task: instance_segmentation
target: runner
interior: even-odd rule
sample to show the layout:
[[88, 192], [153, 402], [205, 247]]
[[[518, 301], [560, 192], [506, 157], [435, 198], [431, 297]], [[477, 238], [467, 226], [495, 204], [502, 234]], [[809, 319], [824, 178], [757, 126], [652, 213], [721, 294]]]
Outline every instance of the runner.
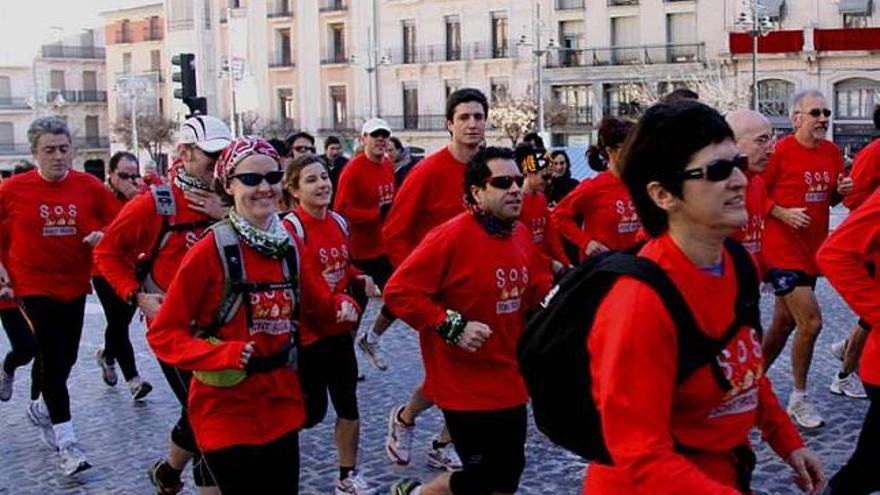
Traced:
[[[93, 267], [92, 283], [103, 308], [107, 323], [105, 331], [104, 348], [97, 348], [95, 355], [96, 361], [102, 372], [102, 379], [109, 386], [115, 386], [118, 380], [115, 368], [117, 359], [129, 388], [129, 392], [134, 400], [141, 400], [152, 391], [152, 385], [140, 378], [136, 365], [134, 353], [129, 336], [129, 326], [137, 308], [132, 302], [124, 301], [117, 296], [108, 282], [100, 273], [96, 263]], [[106, 185], [116, 200], [116, 210], [120, 210], [126, 202], [130, 200], [141, 191], [144, 185], [138, 171], [138, 160], [131, 152], [116, 152], [110, 159]]]
[[550, 174], [544, 152], [535, 149], [532, 145], [523, 142], [514, 149], [516, 163], [524, 177], [523, 192], [523, 202], [520, 220], [527, 228], [530, 234], [532, 241], [550, 261], [555, 274], [570, 264], [562, 245], [561, 239], [550, 221], [550, 212], [544, 190], [550, 179]]
[[554, 209], [551, 219], [559, 232], [568, 240], [577, 246], [581, 260], [608, 250], [621, 250], [635, 245], [640, 227], [639, 219], [629, 193], [621, 179], [621, 172], [618, 162], [622, 147], [633, 126], [631, 121], [611, 117], [603, 119], [600, 125], [597, 151], [605, 156], [609, 166], [608, 170], [591, 179], [585, 180]]
[[28, 130], [31, 151], [38, 166], [36, 170], [5, 180], [0, 188], [0, 238], [8, 249], [4, 261], [9, 272], [8, 276], [36, 338], [39, 354], [36, 390], [43, 399], [31, 401], [27, 411], [29, 418], [40, 428], [43, 441], [59, 452], [61, 470], [69, 476], [91, 467], [78, 443], [72, 424], [67, 379], [77, 358], [83, 322], [86, 296], [90, 291], [91, 248], [101, 240], [103, 228], [115, 214], [112, 194], [93, 176], [70, 169], [74, 152], [67, 123], [58, 117], [42, 117], [33, 121]]
[[[12, 397], [16, 369], [30, 363], [37, 353], [37, 343], [31, 330], [16, 300], [16, 294], [9, 278], [8, 271], [0, 260], [0, 319], [8, 338], [11, 348], [5, 356], [0, 374], [0, 401], [9, 401]], [[39, 367], [35, 364], [32, 368], [32, 392], [31, 399], [36, 401], [39, 397], [37, 384]], [[8, 247], [3, 247], [4, 253], [8, 253]]]
[[852, 190], [852, 180], [844, 176], [843, 162], [838, 148], [825, 138], [831, 113], [822, 94], [815, 90], [806, 90], [794, 96], [792, 108], [793, 134], [779, 141], [763, 175], [767, 187], [770, 207], [765, 227], [763, 253], [768, 281], [773, 285], [776, 298], [772, 323], [764, 337], [763, 346], [765, 361], [769, 368], [783, 349], [789, 335], [797, 327], [792, 349], [792, 371], [794, 386], [788, 401], [788, 412], [802, 428], [819, 428], [825, 421], [807, 398], [807, 378], [816, 339], [822, 327], [822, 316], [814, 291], [819, 271], [815, 263], [815, 253], [828, 234], [829, 210]]
[[731, 255], [723, 247], [724, 238], [745, 222], [746, 159], [738, 153], [731, 130], [717, 111], [695, 101], [655, 105], [645, 112], [620, 160], [620, 169], [650, 240], [638, 254], [660, 265], [681, 292], [701, 331], [714, 340], [734, 331], [734, 336], [719, 355], [680, 384], [676, 383], [678, 332], [658, 294], [639, 281], [626, 276], [615, 283], [599, 307], [586, 343], [591, 357], [592, 391], [600, 416], [604, 439], [614, 465], [590, 464], [583, 494], [677, 493], [738, 495], [750, 492], [750, 480], [755, 458], [749, 446], [749, 432], [757, 425], [772, 448], [792, 467], [798, 485], [806, 492], [818, 495], [824, 481], [820, 462], [807, 448], [775, 397], [762, 363], [759, 332], [735, 315], [738, 282]]
[[[473, 88], [463, 88], [451, 93], [446, 102], [446, 121], [451, 140], [449, 144], [424, 159], [410, 174], [396, 197], [383, 228], [385, 247], [392, 265], [399, 266], [431, 229], [460, 214], [464, 210], [462, 188], [467, 164], [485, 143], [485, 129], [488, 110], [488, 101], [482, 92]], [[393, 407], [389, 414], [388, 435], [386, 439], [386, 453], [393, 462], [404, 465], [410, 462], [411, 442], [417, 416], [434, 405], [426, 398], [420, 386], [415, 390], [406, 404]], [[461, 465], [445, 425], [440, 434], [432, 439], [428, 452], [428, 466], [450, 470], [460, 469]], [[379, 353], [379, 335], [368, 332], [365, 341], [370, 352]]]
[[[231, 140], [230, 130], [221, 120], [208, 116], [196, 116], [187, 120], [181, 128], [177, 151], [178, 157], [172, 166], [170, 184], [162, 189], [152, 189], [150, 194], [143, 194], [128, 203], [109, 227], [103, 240], [95, 252], [95, 260], [100, 271], [122, 300], [135, 302], [147, 319], [148, 328], [157, 313], [166, 292], [184, 256], [211, 224], [225, 216], [226, 210], [210, 187], [216, 160]], [[187, 390], [192, 375], [165, 363], [160, 358], [159, 363], [167, 381], [182, 407], [180, 417], [171, 433], [171, 442], [166, 459], [156, 462], [151, 468], [149, 474], [160, 495], [178, 493], [183, 487], [180, 476], [187, 463], [196, 455], [193, 464], [193, 478], [202, 495], [217, 494], [212, 477], [200, 460], [186, 410]]]
[[[328, 392], [337, 416], [334, 435], [339, 461], [339, 475], [335, 491], [336, 495], [368, 495], [374, 492], [356, 468], [360, 428], [357, 389], [358, 372], [352, 333], [357, 330], [357, 323], [336, 324], [332, 322], [323, 322], [320, 329], [304, 323], [301, 327], [299, 377], [305, 401], [306, 417], [304, 428], [310, 428], [320, 423], [326, 415]], [[290, 195], [297, 208], [283, 218], [286, 229], [303, 240], [333, 294], [360, 293], [363, 297], [354, 296], [361, 307], [366, 307], [367, 297], [378, 297], [381, 293], [370, 276], [364, 274], [349, 263], [349, 225], [342, 216], [329, 209], [332, 192], [332, 182], [325, 162], [318, 157], [306, 156], [297, 159], [285, 169], [285, 194]]]
[[161, 361], [194, 373], [188, 394], [190, 418], [197, 443], [223, 495], [259, 493], [298, 493], [299, 463], [298, 432], [306, 417], [297, 372], [297, 327], [301, 321], [325, 321], [335, 313], [337, 322], [352, 322], [357, 320], [357, 308], [349, 296], [331, 294], [315, 265], [307, 259], [300, 264], [302, 250], [297, 241], [285, 230], [277, 216], [277, 203], [283, 175], [277, 153], [265, 140], [248, 136], [236, 139], [221, 155], [215, 170], [217, 192], [233, 205], [227, 219], [216, 224], [185, 256], [157, 316], [147, 333], [147, 340]]
[[417, 330], [426, 373], [425, 390], [441, 409], [459, 455], [464, 461], [462, 471], [442, 474], [422, 487], [418, 481], [400, 481], [391, 488], [392, 495], [474, 494], [514, 494], [524, 467], [528, 395], [518, 367], [516, 347], [525, 325], [525, 314], [539, 303], [552, 284], [552, 275], [544, 257], [532, 244], [528, 230], [518, 220], [522, 207], [522, 177], [510, 149], [488, 147], [473, 158], [467, 168], [465, 186], [469, 211], [462, 213], [433, 230], [397, 270], [388, 284], [385, 299], [395, 313]]

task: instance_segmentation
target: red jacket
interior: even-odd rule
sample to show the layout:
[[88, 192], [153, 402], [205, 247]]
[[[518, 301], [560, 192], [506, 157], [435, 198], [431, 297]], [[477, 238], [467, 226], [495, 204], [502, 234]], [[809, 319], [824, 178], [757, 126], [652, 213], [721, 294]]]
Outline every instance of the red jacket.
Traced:
[[529, 232], [533, 243], [548, 257], [565, 265], [569, 264], [568, 258], [563, 248], [560, 236], [550, 220], [551, 213], [548, 206], [546, 197], [543, 193], [539, 192], [534, 194], [523, 194], [523, 201], [520, 221], [525, 225]]
[[353, 259], [362, 260], [377, 258], [386, 253], [382, 240], [382, 227], [383, 221], [380, 215], [380, 209], [391, 205], [394, 196], [395, 186], [394, 168], [390, 160], [385, 157], [380, 164], [373, 162], [362, 153], [352, 159], [344, 168], [339, 179], [339, 185], [335, 200], [335, 209], [349, 220], [351, 227], [351, 246]]
[[[273, 327], [272, 333], [248, 328], [244, 304], [237, 312], [231, 321], [219, 329], [216, 336], [222, 341], [218, 346], [194, 336], [191, 324], [206, 326], [212, 323], [222, 299], [225, 283], [221, 261], [216, 249], [213, 233], [209, 233], [187, 252], [162, 304], [159, 314], [147, 330], [147, 340], [158, 358], [169, 365], [187, 370], [212, 371], [241, 368], [239, 362], [242, 349], [249, 340], [255, 342], [255, 355], [269, 355], [280, 350], [289, 339], [290, 314], [295, 303], [284, 291], [267, 292], [251, 295], [252, 311], [255, 321]], [[212, 387], [194, 379], [189, 384], [188, 413], [199, 448], [204, 451], [212, 451], [236, 445], [261, 445], [272, 441], [300, 427], [304, 420], [303, 399], [296, 372], [289, 368], [279, 368], [269, 372], [250, 374], [244, 381], [232, 388]], [[332, 296], [316, 267], [310, 264], [308, 253], [303, 253], [300, 272], [301, 319], [324, 320], [335, 317], [335, 313], [346, 296]], [[282, 262], [262, 255], [240, 241], [246, 274], [249, 281], [275, 283], [283, 280]], [[278, 331], [286, 325], [288, 330]]]
[[761, 176], [749, 173], [746, 191], [746, 208], [748, 215], [747, 222], [730, 236], [741, 243], [756, 259], [760, 260], [763, 246], [762, 242], [766, 216], [767, 193], [765, 184]]
[[848, 209], [853, 210], [862, 204], [874, 191], [880, 183], [880, 140], [875, 139], [856, 154], [850, 173], [853, 183], [853, 189], [851, 193], [844, 198], [843, 203]]
[[[836, 145], [826, 140], [821, 140], [816, 148], [810, 149], [798, 143], [794, 136], [789, 136], [779, 141], [763, 175], [767, 187], [768, 203], [764, 237], [763, 258], [767, 268], [796, 269], [813, 276], [820, 274], [815, 262], [816, 252], [828, 234], [829, 218], [829, 208], [839, 201], [836, 191], [839, 176], [844, 172], [842, 158]], [[811, 220], [808, 227], [795, 230], [769, 214], [774, 204], [785, 208], [804, 207]]]
[[[723, 373], [733, 387], [727, 394], [720, 388], [709, 365], [698, 370], [681, 385], [676, 384], [677, 354], [677, 331], [659, 296], [645, 284], [628, 277], [617, 282], [599, 307], [587, 344], [590, 353], [593, 394], [599, 411], [606, 444], [614, 461], [613, 467], [596, 464], [589, 466], [584, 494], [714, 494], [737, 495], [735, 471], [730, 452], [734, 447], [749, 443], [749, 432], [757, 425], [770, 445], [783, 459], [804, 444], [773, 392], [771, 384], [764, 372], [760, 337], [745, 325], [718, 358]], [[691, 309], [700, 328], [713, 338], [719, 338], [733, 321], [737, 289], [735, 269], [728, 254], [724, 253], [723, 275], [719, 277], [703, 271], [688, 259], [667, 234], [648, 243], [639, 254], [657, 262], [673, 280]], [[675, 441], [700, 452], [696, 454], [680, 454], [675, 449]]]
[[[470, 213], [462, 213], [431, 232], [395, 272], [385, 287], [384, 302], [392, 312], [419, 332], [421, 351], [426, 373], [425, 392], [442, 409], [465, 411], [470, 410], [484, 411], [509, 408], [525, 404], [529, 398], [519, 371], [516, 350], [518, 340], [524, 328], [526, 311], [534, 307], [550, 288], [552, 276], [545, 260], [533, 246], [524, 225], [518, 223], [511, 238], [490, 237]], [[481, 322], [489, 326], [492, 334], [477, 353], [471, 353], [443, 340], [435, 330], [445, 320], [447, 308], [457, 311], [467, 320]]]
[[101, 230], [114, 218], [116, 201], [111, 192], [93, 176], [72, 169], [65, 178], [58, 182], [47, 182], [35, 170], [7, 179], [0, 187], [0, 216], [2, 228], [0, 235], [10, 248], [4, 259], [18, 297], [27, 296], [45, 296], [64, 301], [69, 301], [90, 292], [91, 266], [91, 248], [83, 242], [84, 237], [92, 232]]
[[871, 277], [865, 267], [865, 262], [872, 261], [876, 264], [880, 257], [880, 190], [875, 190], [831, 235], [822, 246], [817, 257], [818, 264], [830, 282], [856, 314], [869, 323], [872, 327], [860, 359], [860, 375], [863, 382], [880, 387], [880, 314], [880, 276]]
[[593, 178], [583, 181], [557, 205], [552, 214], [552, 220], [557, 230], [567, 239], [578, 247], [583, 259], [583, 252], [591, 241], [595, 240], [614, 250], [621, 250], [634, 246], [637, 241], [637, 233], [641, 227], [636, 211], [625, 184], [616, 176], [610, 172], [604, 172]]
[[464, 211], [464, 179], [466, 164], [455, 159], [449, 151], [448, 147], [444, 147], [420, 162], [413, 168], [397, 195], [386, 220], [382, 232], [388, 257], [394, 266], [399, 266], [407, 256], [411, 253], [430, 230]]

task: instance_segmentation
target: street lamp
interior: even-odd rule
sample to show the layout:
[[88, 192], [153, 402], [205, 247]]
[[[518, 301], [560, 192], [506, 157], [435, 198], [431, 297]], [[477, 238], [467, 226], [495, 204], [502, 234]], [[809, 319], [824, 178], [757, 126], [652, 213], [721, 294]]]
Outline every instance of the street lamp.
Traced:
[[133, 153], [138, 154], [137, 113], [137, 106], [139, 97], [147, 91], [147, 83], [141, 78], [131, 74], [127, 74], [117, 79], [117, 86], [120, 96], [130, 100], [131, 110], [131, 127], [132, 131], [131, 140], [132, 138], [131, 148]]
[[762, 10], [767, 11], [757, 0], [744, 0], [743, 7], [735, 24], [746, 30], [746, 31], [752, 38], [752, 110], [759, 111], [759, 105], [758, 86], [756, 72], [758, 45], [758, 38], [762, 36], [766, 36], [774, 27], [768, 16], [764, 15], [760, 15]]
[[367, 26], [367, 36], [369, 40], [369, 46], [367, 50], [366, 62], [362, 64], [359, 62], [356, 54], [351, 54], [349, 58], [349, 63], [354, 66], [365, 68], [368, 76], [369, 92], [369, 104], [370, 118], [375, 117], [375, 106], [374, 102], [376, 81], [374, 80], [376, 71], [379, 66], [384, 66], [391, 65], [391, 59], [386, 55], [379, 57], [372, 35], [372, 30], [370, 26]]
[[544, 56], [552, 50], [557, 48], [554, 40], [551, 36], [546, 44], [543, 43], [542, 36], [545, 29], [541, 17], [540, 4], [535, 4], [535, 16], [533, 40], [529, 40], [528, 36], [523, 34], [517, 43], [517, 47], [532, 47], [531, 51], [535, 66], [537, 102], [538, 109], [537, 124], [539, 134], [544, 138], [545, 131], [543, 91], [543, 64]]

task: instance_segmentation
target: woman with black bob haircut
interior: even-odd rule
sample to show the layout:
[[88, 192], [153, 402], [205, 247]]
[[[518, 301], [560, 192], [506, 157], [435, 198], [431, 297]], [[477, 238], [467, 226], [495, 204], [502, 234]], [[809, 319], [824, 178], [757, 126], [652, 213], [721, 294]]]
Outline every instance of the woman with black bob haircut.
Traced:
[[760, 429], [766, 442], [793, 468], [795, 481], [804, 492], [819, 494], [825, 481], [820, 461], [809, 451], [775, 396], [765, 372], [759, 331], [734, 312], [740, 284], [736, 273], [750, 267], [733, 259], [749, 259], [741, 247], [725, 244], [725, 238], [746, 221], [745, 196], [747, 159], [738, 153], [731, 130], [718, 112], [696, 101], [657, 105], [648, 109], [627, 142], [621, 160], [622, 174], [650, 239], [637, 255], [655, 263], [668, 275], [690, 309], [699, 332], [710, 340], [727, 342], [716, 355], [679, 382], [678, 375], [679, 338], [700, 339], [678, 331], [657, 292], [632, 277], [618, 278], [599, 307], [586, 343], [591, 357], [592, 393], [600, 415], [602, 431], [613, 465], [592, 464], [587, 474], [584, 494], [627, 493], [673, 494], [690, 493], [736, 495], [750, 492], [750, 481], [755, 462], [748, 437], [753, 427]]

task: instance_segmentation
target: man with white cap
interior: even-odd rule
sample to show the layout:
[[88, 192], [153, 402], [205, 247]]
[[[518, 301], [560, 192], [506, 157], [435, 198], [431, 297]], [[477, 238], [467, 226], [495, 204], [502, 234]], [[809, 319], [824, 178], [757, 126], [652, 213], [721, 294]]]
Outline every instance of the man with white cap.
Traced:
[[[226, 210], [212, 188], [215, 162], [233, 138], [229, 129], [221, 120], [208, 116], [193, 116], [181, 126], [176, 158], [170, 170], [170, 184], [150, 187], [150, 194], [143, 194], [128, 202], [106, 230], [104, 238], [94, 252], [95, 261], [101, 272], [120, 297], [138, 305], [150, 325], [157, 314], [165, 294], [185, 254], [211, 224], [225, 216]], [[180, 477], [185, 465], [196, 454], [192, 473], [201, 493], [217, 493], [212, 478], [200, 461], [186, 411], [186, 404], [190, 374], [160, 362], [163, 373], [182, 406], [181, 416], [171, 433], [171, 443], [167, 458], [155, 464], [149, 474], [160, 495], [178, 493], [183, 487]]]

